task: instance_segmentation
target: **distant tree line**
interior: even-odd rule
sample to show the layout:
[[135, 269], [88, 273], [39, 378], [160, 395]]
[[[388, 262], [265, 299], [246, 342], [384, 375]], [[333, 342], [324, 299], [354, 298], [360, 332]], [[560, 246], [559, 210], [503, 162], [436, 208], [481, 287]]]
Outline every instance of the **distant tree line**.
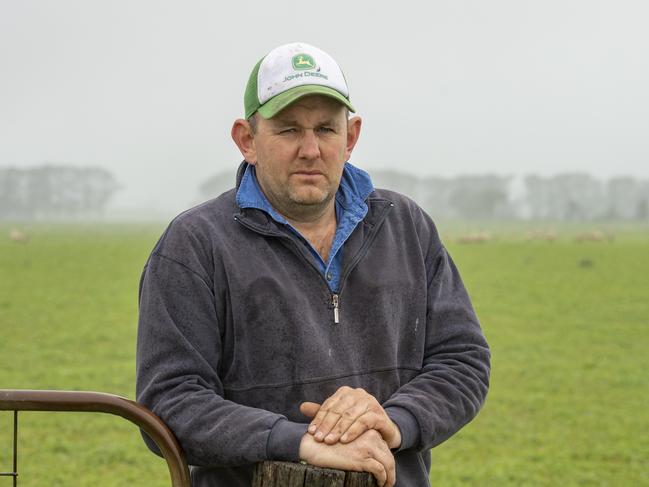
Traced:
[[94, 217], [102, 215], [106, 205], [114, 193], [119, 189], [119, 185], [113, 175], [105, 169], [98, 167], [77, 167], [61, 165], [44, 165], [39, 167], [25, 168], [0, 168], [0, 219], [33, 220], [80, 218]]
[[526, 201], [530, 218], [575, 221], [614, 220], [635, 220], [644, 221], [649, 220], [649, 181], [636, 179], [629, 177], [618, 177], [603, 181], [598, 180], [584, 173], [558, 175], [547, 178], [536, 176], [525, 177]]
[[[595, 178], [586, 173], [566, 173], [547, 177], [528, 175], [521, 178], [491, 174], [462, 176], [448, 178], [436, 177], [422, 177], [389, 170], [371, 170], [374, 187], [391, 189], [410, 196], [435, 218], [455, 219], [526, 219], [561, 221], [589, 221], [612, 220], [649, 221], [649, 180], [640, 180], [629, 177], [618, 177], [603, 181]], [[202, 199], [212, 198], [234, 187], [234, 173], [229, 171], [214, 175], [200, 185], [199, 192]]]

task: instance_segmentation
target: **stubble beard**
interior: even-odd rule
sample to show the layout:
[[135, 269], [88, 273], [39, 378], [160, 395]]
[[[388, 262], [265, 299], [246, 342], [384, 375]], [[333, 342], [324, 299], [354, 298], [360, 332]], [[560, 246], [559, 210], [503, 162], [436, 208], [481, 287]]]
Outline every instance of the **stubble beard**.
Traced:
[[289, 184], [285, 203], [287, 206], [286, 211], [293, 215], [300, 216], [314, 216], [323, 212], [335, 196], [335, 191], [330, 182], [327, 182], [327, 187], [316, 186], [308, 188], [295, 187]]

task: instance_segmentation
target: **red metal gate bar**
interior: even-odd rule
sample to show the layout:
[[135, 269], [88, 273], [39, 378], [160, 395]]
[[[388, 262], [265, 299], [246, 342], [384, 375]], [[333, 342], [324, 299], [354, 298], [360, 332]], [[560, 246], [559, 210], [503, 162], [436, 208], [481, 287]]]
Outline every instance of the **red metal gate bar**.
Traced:
[[125, 418], [139, 427], [153, 440], [160, 450], [167, 463], [173, 487], [190, 487], [190, 481], [189, 472], [184, 454], [172, 432], [157, 416], [144, 407], [132, 401], [122, 397], [106, 393], [83, 391], [23, 390], [10, 390], [0, 389], [0, 411], [14, 411], [14, 471], [12, 475], [16, 486], [17, 470], [17, 411], [55, 411], [78, 412], [92, 412], [112, 414]]

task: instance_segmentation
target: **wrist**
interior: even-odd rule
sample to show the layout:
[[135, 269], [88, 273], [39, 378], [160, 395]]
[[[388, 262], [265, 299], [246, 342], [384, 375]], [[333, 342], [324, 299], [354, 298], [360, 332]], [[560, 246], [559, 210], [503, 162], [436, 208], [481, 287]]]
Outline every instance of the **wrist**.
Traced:
[[267, 458], [273, 460], [293, 462], [299, 460], [299, 445], [307, 427], [306, 424], [295, 423], [283, 418], [276, 421], [271, 430], [267, 443]]
[[398, 406], [389, 406], [384, 409], [394, 424], [396, 424], [400, 434], [400, 445], [396, 448], [400, 451], [405, 449], [416, 448], [420, 443], [420, 431], [418, 423], [415, 417], [405, 408]]
[[313, 453], [315, 440], [314, 440], [312, 435], [306, 432], [302, 437], [300, 442], [299, 449], [299, 458], [300, 462], [305, 463], [312, 463], [311, 460], [313, 457]]

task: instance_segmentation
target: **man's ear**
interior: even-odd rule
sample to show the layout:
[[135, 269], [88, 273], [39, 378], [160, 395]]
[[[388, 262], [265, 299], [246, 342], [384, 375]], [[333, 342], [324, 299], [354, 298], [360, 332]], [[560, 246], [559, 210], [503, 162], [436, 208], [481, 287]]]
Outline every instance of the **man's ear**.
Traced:
[[347, 141], [345, 157], [348, 161], [356, 144], [360, 135], [362, 121], [359, 116], [354, 116], [348, 120], [347, 127]]
[[232, 128], [231, 135], [233, 140], [248, 163], [255, 165], [257, 161], [257, 156], [252, 128], [247, 120], [242, 119], [238, 119], [234, 121]]

